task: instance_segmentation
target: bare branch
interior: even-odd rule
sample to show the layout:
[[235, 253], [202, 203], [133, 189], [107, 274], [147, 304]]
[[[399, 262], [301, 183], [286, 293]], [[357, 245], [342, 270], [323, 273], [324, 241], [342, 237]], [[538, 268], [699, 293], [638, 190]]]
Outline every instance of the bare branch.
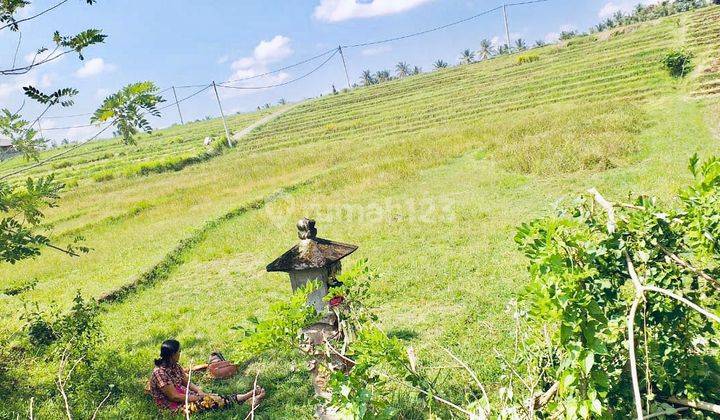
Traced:
[[34, 19], [57, 8], [69, 0], [63, 0], [58, 3], [34, 15], [24, 18], [17, 20], [15, 20], [10, 23], [0, 27], [0, 31], [9, 27], [13, 26], [17, 27], [18, 24], [24, 22]]
[[676, 294], [666, 289], [661, 288], [653, 286], [645, 286], [644, 289], [648, 291], [651, 291], [659, 293], [674, 299], [686, 305], [700, 313], [706, 317], [720, 324], [720, 317], [712, 313], [687, 299]]
[[556, 395], [559, 388], [559, 382], [555, 382], [546, 392], [538, 396], [533, 399], [533, 404], [532, 409], [537, 410], [543, 407], [549, 403], [554, 397]]
[[95, 420], [98, 413], [103, 404], [104, 404], [111, 395], [112, 391], [109, 391], [105, 398], [104, 398], [96, 408], [91, 419], [91, 420]]
[[441, 347], [449, 356], [464, 368], [475, 382], [478, 387], [481, 391], [484, 397], [489, 401], [488, 396], [484, 387], [474, 371], [465, 363], [459, 358], [452, 353], [448, 348]]
[[705, 402], [701, 401], [691, 401], [686, 399], [675, 397], [670, 397], [666, 399], [669, 403], [682, 405], [688, 407], [699, 409], [712, 412], [720, 415], [720, 405]]
[[[190, 383], [192, 372], [192, 368], [188, 373], [188, 380], [186, 385], [185, 396], [185, 410], [186, 420], [190, 420], [190, 412], [188, 404], [189, 397]], [[190, 366], [194, 365], [193, 364], [191, 360]]]
[[22, 75], [27, 73], [34, 68], [50, 62], [54, 61], [63, 56], [74, 51], [72, 50], [66, 50], [56, 54], [57, 48], [45, 58], [41, 60], [36, 62], [37, 56], [40, 55], [36, 53], [34, 57], [32, 62], [26, 66], [1, 70], [0, 71], [0, 75]]
[[663, 246], [659, 245], [657, 246], [672, 260], [677, 264], [682, 267], [694, 273], [700, 277], [713, 284], [715, 288], [720, 288], [720, 282], [709, 275], [702, 270], [694, 267], [689, 263], [683, 260], [678, 256]]
[[636, 361], [634, 331], [634, 321], [636, 314], [637, 308], [641, 300], [641, 296], [636, 296], [633, 301], [627, 320], [628, 341], [629, 357], [630, 367], [634, 398], [635, 408], [638, 420], [642, 420], [643, 418], [642, 399], [640, 391]]
[[607, 226], [608, 232], [611, 234], [615, 232], [617, 226], [615, 218], [615, 214], [612, 203], [608, 201], [599, 193], [597, 189], [593, 188], [586, 191], [593, 196], [595, 201], [606, 211], [608, 217]]
[[663, 416], [669, 416], [677, 414], [684, 411], [688, 410], [688, 408], [684, 407], [680, 408], [673, 408], [654, 413], [646, 416], [643, 418], [646, 420]]
[[22, 40], [22, 31], [18, 31], [18, 40], [13, 58], [12, 67], [14, 68], [16, 64], [18, 55]]
[[624, 251], [628, 271], [635, 289], [635, 296], [627, 319], [628, 343], [629, 357], [636, 415], [638, 420], [642, 420], [643, 416], [642, 401], [639, 384], [636, 360], [634, 332], [634, 325], [636, 313], [639, 303], [644, 299], [644, 290], [631, 259], [629, 253]]

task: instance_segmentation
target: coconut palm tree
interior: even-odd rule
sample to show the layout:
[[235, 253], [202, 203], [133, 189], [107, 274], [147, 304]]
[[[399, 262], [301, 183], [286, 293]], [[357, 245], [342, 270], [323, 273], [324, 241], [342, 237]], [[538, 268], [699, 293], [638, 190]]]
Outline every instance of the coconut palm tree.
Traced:
[[510, 52], [510, 48], [507, 44], [503, 44], [499, 46], [498, 46], [496, 51], [496, 55], [504, 55], [509, 53]]
[[405, 62], [399, 62], [396, 66], [396, 74], [398, 78], [402, 78], [407, 76], [410, 75], [411, 70], [409, 65]]
[[618, 11], [613, 14], [613, 19], [616, 23], [616, 26], [620, 26], [624, 24], [625, 22], [625, 16], [623, 12], [622, 11]]
[[410, 74], [413, 75], [417, 75], [422, 73], [422, 68], [418, 66], [414, 66]]
[[362, 72], [361, 79], [361, 83], [365, 86], [373, 85], [373, 84], [377, 83], [371, 71], [369, 70], [365, 70]]
[[381, 83], [386, 82], [390, 80], [392, 80], [392, 78], [391, 74], [389, 70], [381, 70], [377, 72], [376, 73], [375, 77], [377, 81], [377, 83]]
[[490, 58], [494, 53], [494, 49], [491, 41], [487, 39], [483, 39], [480, 43], [480, 47], [477, 52], [479, 60], [486, 60]]
[[537, 40], [534, 45], [535, 48], [538, 48], [543, 47], [547, 45], [547, 42], [543, 40]]
[[465, 49], [461, 54], [459, 58], [460, 65], [461, 64], [470, 64], [474, 62], [475, 62], [475, 53], [469, 49]]
[[448, 67], [448, 63], [440, 59], [436, 61], [435, 61], [433, 65], [435, 66], [433, 67], [437, 70], [443, 69]]
[[515, 47], [517, 51], [523, 51], [527, 50], [527, 45], [525, 41], [522, 39], [520, 38], [515, 41]]

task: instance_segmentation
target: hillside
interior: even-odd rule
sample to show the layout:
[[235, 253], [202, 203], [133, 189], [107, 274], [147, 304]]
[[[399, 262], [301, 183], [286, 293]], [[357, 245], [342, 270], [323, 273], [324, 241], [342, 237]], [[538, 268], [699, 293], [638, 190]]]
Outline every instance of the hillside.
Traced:
[[[512, 238], [518, 224], [551, 211], [554, 203], [595, 186], [609, 197], [624, 197], [630, 189], [665, 197], [688, 179], [687, 160], [694, 151], [704, 156], [720, 152], [720, 5], [651, 22], [570, 40], [524, 53], [538, 56], [537, 61], [519, 64], [517, 54], [411, 77], [304, 102], [244, 137], [232, 151], [176, 171], [138, 175], [137, 167], [203, 152], [202, 138], [223, 132], [218, 120], [173, 127], [140, 138], [137, 149], [112, 141], [100, 142], [30, 172], [37, 175], [54, 169], [70, 186], [59, 207], [48, 212], [48, 227], [55, 242], [64, 243], [81, 234], [93, 252], [76, 259], [51, 251], [34, 260], [0, 266], [0, 331], [16, 331], [24, 302], [54, 303], [67, 310], [77, 292], [97, 298], [108, 297], [101, 317], [106, 340], [101, 357], [106, 368], [102, 374], [122, 391], [107, 407], [107, 417], [154, 418], [155, 408], [141, 390], [160, 341], [171, 336], [183, 341], [185, 362], [203, 360], [209, 352], [218, 348], [231, 358], [239, 335], [233, 328], [251, 315], [263, 316], [270, 302], [287, 298], [291, 290], [286, 276], [266, 273], [264, 266], [296, 242], [295, 222], [304, 215], [316, 218], [320, 236], [361, 246], [349, 260], [364, 258], [382, 275], [373, 288], [383, 328], [413, 343], [421, 359], [443, 360], [437, 346], [447, 346], [473, 366], [487, 384], [496, 383], [500, 363], [492, 352], [510, 349], [509, 334], [513, 327], [506, 306], [526, 283], [525, 263]], [[269, 397], [260, 416], [309, 417], [315, 404], [305, 370], [270, 355], [254, 363]], [[0, 396], [11, 386], [16, 390], [6, 410], [0, 407], [0, 418], [23, 407], [33, 387], [53, 387], [53, 370], [28, 357], [26, 382], [0, 385]], [[672, 78], [660, 60], [669, 49], [684, 48], [694, 52], [695, 71], [683, 79]], [[264, 116], [267, 112], [233, 116], [232, 127], [235, 132]], [[40, 401], [40, 414], [53, 418], [61, 407]], [[221, 386], [230, 389], [250, 381], [244, 377]], [[400, 401], [410, 418], [414, 416], [412, 401]], [[449, 396], [463, 391], [459, 388], [442, 390]]]

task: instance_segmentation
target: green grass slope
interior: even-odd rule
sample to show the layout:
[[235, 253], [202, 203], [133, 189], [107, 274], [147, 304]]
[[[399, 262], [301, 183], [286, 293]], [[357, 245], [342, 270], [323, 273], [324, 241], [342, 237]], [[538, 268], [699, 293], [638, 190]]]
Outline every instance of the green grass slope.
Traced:
[[[115, 384], [117, 390], [103, 415], [107, 418], [156, 418], [157, 411], [141, 391], [160, 341], [173, 336], [184, 342], [184, 361], [201, 360], [215, 348], [231, 356], [239, 335], [231, 328], [252, 315], [263, 316], [269, 303], [290, 295], [286, 276], [265, 273], [264, 266], [296, 241], [293, 222], [305, 215], [317, 218], [320, 236], [360, 245], [350, 261], [366, 257], [382, 276], [372, 288], [383, 328], [409, 340], [421, 359], [448, 365], [439, 346], [449, 347], [471, 365], [488, 385], [495, 384], [501, 368], [493, 350], [508, 351], [513, 325], [506, 307], [526, 282], [525, 263], [512, 241], [517, 224], [550, 211], [553, 204], [595, 185], [608, 197], [623, 197], [630, 189], [665, 197], [688, 180], [687, 160], [694, 151], [704, 155], [718, 152], [720, 106], [709, 80], [718, 80], [713, 65], [720, 56], [714, 37], [720, 30], [720, 6], [538, 49], [538, 62], [518, 64], [517, 55], [413, 77], [304, 103], [250, 134], [232, 152], [179, 171], [80, 184], [65, 195], [61, 207], [47, 214], [53, 237], [60, 243], [80, 233], [94, 251], [76, 260], [47, 251], [41, 258], [11, 266], [0, 265], [3, 287], [26, 290], [16, 294], [0, 294], [0, 330], [16, 330], [24, 302], [55, 303], [66, 309], [76, 291], [98, 298], [122, 289], [121, 299], [103, 304], [102, 322], [106, 338], [100, 356], [102, 382]], [[260, 418], [310, 418], [314, 404], [309, 379], [300, 361], [274, 359], [272, 352], [249, 364], [249, 372], [260, 370], [260, 380], [270, 397], [258, 414]], [[52, 389], [55, 366], [29, 361], [16, 367], [25, 379], [0, 386], [8, 408], [0, 408], [0, 416], [24, 409], [33, 389]], [[683, 47], [695, 53], [696, 72], [682, 80], [673, 79], [659, 62], [665, 51]], [[452, 399], [464, 394], [462, 372], [456, 372], [441, 392]], [[59, 400], [37, 397], [38, 410], [45, 418], [59, 416]], [[398, 393], [398, 403], [408, 418], [421, 417], [412, 401]], [[220, 391], [249, 385], [248, 376], [208, 387]], [[135, 164], [117, 156], [107, 164]], [[239, 410], [229, 415], [244, 419], [245, 411]], [[102, 145], [93, 152], [103, 156]]]

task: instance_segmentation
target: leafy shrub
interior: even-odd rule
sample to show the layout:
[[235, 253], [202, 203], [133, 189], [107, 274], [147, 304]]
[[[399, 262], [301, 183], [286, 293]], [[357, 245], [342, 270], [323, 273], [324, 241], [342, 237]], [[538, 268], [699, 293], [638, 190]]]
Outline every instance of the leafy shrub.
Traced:
[[669, 52], [662, 58], [662, 62], [668, 70], [671, 76], [678, 78], [681, 78], [692, 72], [694, 66], [692, 60], [693, 56], [690, 52], [683, 50], [674, 50]]
[[525, 54], [517, 57], [517, 64], [521, 65], [523, 64], [535, 62], [539, 61], [540, 57], [536, 54]]
[[73, 301], [73, 305], [67, 313], [62, 315], [56, 306], [52, 306], [48, 309], [43, 310], [36, 304], [25, 308], [25, 313], [21, 315], [21, 320], [25, 321], [24, 330], [27, 334], [29, 342], [35, 347], [44, 347], [56, 343], [71, 350], [74, 354], [82, 354], [97, 343], [101, 339], [100, 325], [98, 320], [99, 308], [98, 303], [91, 299], [85, 300], [79, 291]]
[[103, 171], [101, 172], [93, 175], [93, 180], [98, 183], [107, 181], [111, 180], [115, 178], [115, 174], [113, 172], [109, 171]]
[[[558, 398], [545, 409], [552, 415], [564, 411], [567, 418], [581, 417], [628, 418], [634, 415], [634, 400], [631, 384], [626, 323], [631, 303], [638, 298], [631, 273], [635, 270], [644, 284], [673, 291], [696, 304], [713, 308], [717, 306], [718, 289], [695, 270], [701, 270], [716, 279], [720, 273], [717, 238], [720, 233], [718, 206], [720, 202], [720, 160], [712, 158], [699, 169], [695, 158], [690, 165], [697, 182], [679, 193], [680, 208], [663, 208], [654, 200], [641, 196], [629, 205], [615, 206], [614, 217], [590, 198], [582, 198], [562, 208], [556, 216], [536, 220], [520, 226], [516, 240], [530, 262], [529, 270], [532, 279], [523, 298], [529, 330], [548, 332], [535, 337], [535, 352], [529, 353], [535, 364], [543, 367], [539, 378], [545, 389], [559, 382]], [[720, 367], [717, 361], [719, 343], [715, 325], [691, 308], [661, 294], [646, 294], [640, 301], [640, 310], [632, 321], [637, 326], [635, 335], [637, 364], [643, 367], [639, 385], [650, 412], [660, 410], [660, 401], [673, 397], [714, 401], [720, 398]], [[674, 259], [683, 259], [694, 268], [679, 263]]]

